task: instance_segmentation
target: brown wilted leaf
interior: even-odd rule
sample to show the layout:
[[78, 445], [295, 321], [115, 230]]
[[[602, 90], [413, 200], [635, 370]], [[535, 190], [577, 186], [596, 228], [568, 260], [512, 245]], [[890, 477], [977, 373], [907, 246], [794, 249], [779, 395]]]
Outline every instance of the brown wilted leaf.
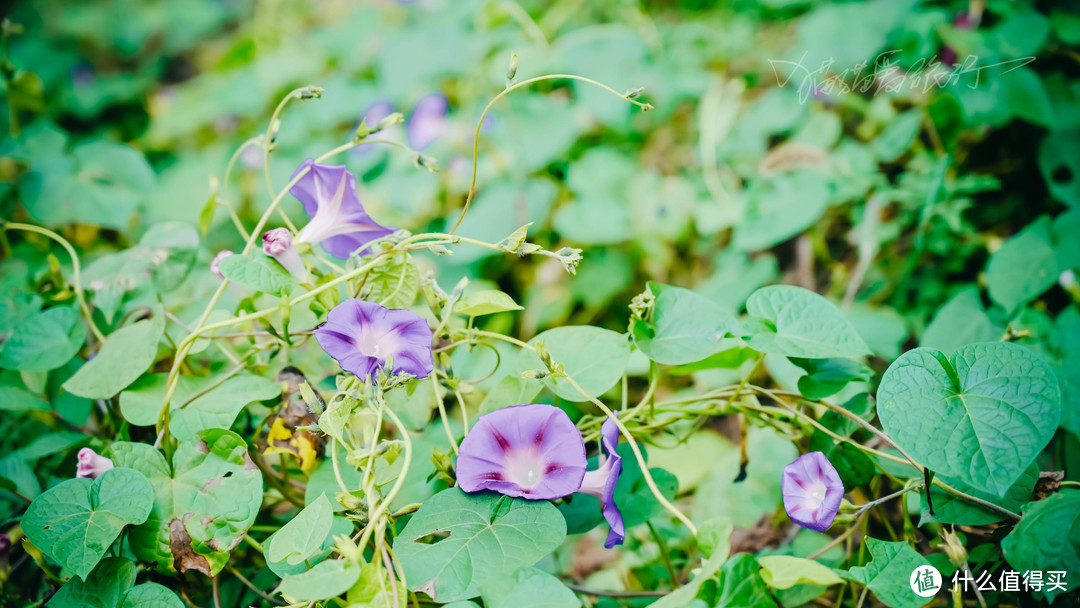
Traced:
[[1064, 478], [1064, 471], [1041, 471], [1032, 493], [1032, 501], [1042, 500], [1059, 491], [1061, 482]]
[[802, 143], [793, 142], [782, 144], [772, 149], [763, 157], [758, 166], [758, 172], [762, 177], [766, 177], [806, 167], [824, 168], [828, 166], [828, 156], [826, 150], [820, 147]]
[[170, 548], [173, 555], [173, 567], [180, 573], [192, 570], [197, 570], [208, 576], [213, 576], [209, 562], [205, 556], [195, 553], [192, 546], [192, 540], [187, 530], [184, 522], [194, 514], [186, 513], [183, 520], [176, 518], [172, 519], [169, 526], [170, 532]]

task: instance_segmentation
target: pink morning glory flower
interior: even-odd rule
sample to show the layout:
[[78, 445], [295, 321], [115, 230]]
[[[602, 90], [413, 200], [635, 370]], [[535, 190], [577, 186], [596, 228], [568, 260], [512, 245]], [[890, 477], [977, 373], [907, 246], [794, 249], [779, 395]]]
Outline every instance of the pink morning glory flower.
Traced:
[[326, 322], [313, 331], [319, 344], [345, 370], [365, 379], [386, 365], [388, 359], [392, 360], [392, 372], [406, 372], [418, 378], [426, 378], [434, 368], [431, 346], [433, 334], [426, 320], [407, 310], [387, 308], [375, 303], [353, 298], [340, 303], [330, 311]]
[[790, 519], [800, 526], [823, 533], [829, 528], [838, 512], [845, 491], [839, 474], [822, 452], [810, 452], [801, 456], [785, 467], [782, 476], [782, 491], [784, 507]]
[[554, 406], [542, 404], [530, 404], [506, 407], [481, 416], [460, 445], [457, 463], [457, 481], [462, 490], [468, 492], [491, 490], [510, 496], [538, 500], [561, 498], [576, 492], [581, 486], [586, 467], [585, 449], [581, 434], [565, 412]]
[[224, 277], [219, 268], [220, 262], [225, 258], [236, 254], [232, 251], [228, 250], [222, 250], [214, 257], [209, 266], [211, 272], [220, 278], [224, 278]]
[[610, 528], [605, 544], [608, 549], [623, 543], [625, 536], [625, 527], [621, 513], [614, 499], [615, 487], [622, 470], [622, 458], [616, 451], [619, 438], [619, 430], [614, 420], [609, 418], [603, 424], [601, 430], [601, 441], [604, 454], [600, 455], [598, 469], [585, 473], [579, 492], [593, 496], [601, 501], [604, 517]]
[[301, 281], [306, 281], [308, 273], [298, 252], [294, 246], [291, 232], [285, 228], [277, 228], [268, 231], [262, 235], [263, 249], [265, 254], [274, 258], [294, 277]]
[[88, 447], [84, 447], [77, 453], [77, 467], [76, 478], [85, 478], [96, 479], [106, 471], [114, 468], [113, 460], [99, 455], [92, 449]]
[[448, 99], [440, 93], [432, 93], [425, 96], [418, 101], [407, 121], [406, 128], [407, 137], [410, 145], [415, 151], [423, 151], [446, 133], [448, 126], [445, 118], [448, 108]]
[[305, 168], [309, 169], [289, 191], [302, 203], [305, 211], [311, 219], [298, 233], [296, 241], [314, 244], [321, 243], [324, 249], [336, 258], [347, 259], [354, 252], [365, 248], [373, 241], [393, 233], [396, 229], [378, 224], [367, 214], [358, 197], [355, 177], [345, 167], [317, 164], [310, 158], [300, 166], [293, 177]]

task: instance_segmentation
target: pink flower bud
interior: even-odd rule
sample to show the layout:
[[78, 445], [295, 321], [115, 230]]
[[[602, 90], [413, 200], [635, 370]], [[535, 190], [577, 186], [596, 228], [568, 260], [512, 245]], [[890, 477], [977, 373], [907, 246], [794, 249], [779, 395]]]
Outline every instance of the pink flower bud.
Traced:
[[210, 263], [210, 271], [220, 278], [225, 278], [220, 271], [219, 266], [220, 262], [225, 258], [236, 254], [229, 250], [221, 250]]
[[78, 451], [77, 460], [77, 478], [85, 478], [96, 479], [106, 471], [115, 467], [111, 459], [98, 455], [92, 448], [86, 447]]
[[277, 228], [268, 231], [262, 236], [264, 254], [273, 257], [291, 274], [300, 281], [307, 281], [308, 273], [297, 251], [293, 245], [292, 234], [287, 228]]

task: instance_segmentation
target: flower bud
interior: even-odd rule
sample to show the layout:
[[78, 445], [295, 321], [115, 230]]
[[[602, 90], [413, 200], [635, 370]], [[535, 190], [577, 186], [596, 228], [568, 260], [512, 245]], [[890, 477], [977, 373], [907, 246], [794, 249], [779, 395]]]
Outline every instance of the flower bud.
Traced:
[[115, 467], [111, 459], [98, 455], [92, 448], [86, 447], [78, 451], [77, 460], [77, 478], [85, 478], [96, 479], [106, 471]]
[[225, 258], [236, 254], [229, 250], [222, 250], [214, 257], [209, 266], [211, 272], [220, 278], [224, 278], [224, 277], [219, 268], [220, 262]]
[[518, 57], [516, 53], [512, 54], [506, 76], [506, 84], [508, 88], [513, 82], [515, 78], [518, 67]]
[[293, 245], [291, 232], [285, 228], [277, 228], [267, 231], [263, 236], [263, 250], [266, 255], [273, 257], [293, 276], [299, 281], [307, 281], [308, 273], [299, 254]]

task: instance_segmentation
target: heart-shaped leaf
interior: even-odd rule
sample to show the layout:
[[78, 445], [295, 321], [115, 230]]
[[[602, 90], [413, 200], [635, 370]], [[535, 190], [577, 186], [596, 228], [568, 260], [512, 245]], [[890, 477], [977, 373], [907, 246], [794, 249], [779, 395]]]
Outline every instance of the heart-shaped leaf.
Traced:
[[827, 299], [806, 289], [785, 285], [774, 285], [758, 289], [747, 300], [746, 307], [753, 323], [746, 324], [756, 329], [747, 338], [749, 345], [760, 352], [780, 354], [791, 357], [814, 358], [844, 357], [853, 358], [870, 354], [870, 350], [851, 323], [846, 319], [841, 311]]
[[125, 468], [115, 468], [107, 471], [97, 479], [73, 479], [65, 481], [45, 492], [32, 502], [23, 519], [22, 526], [31, 542], [54, 560], [85, 580], [126, 525], [146, 522], [153, 504], [153, 489], [145, 476], [138, 471]]
[[1053, 436], [1058, 424], [1061, 406], [1057, 379], [1051, 367], [1027, 348], [1011, 343], [997, 342], [972, 344], [961, 347], [949, 358], [936, 349], [918, 348], [901, 355], [885, 372], [878, 391], [878, 411], [883, 426], [896, 442], [917, 460], [943, 476], [963, 481], [973, 487], [1004, 496]]
[[686, 289], [649, 282], [649, 289], [655, 295], [651, 323], [636, 320], [631, 329], [634, 341], [644, 354], [655, 362], [667, 365], [680, 365], [700, 361], [721, 349], [721, 341], [729, 331], [736, 331], [734, 316], [728, 311], [708, 298]]
[[[589, 326], [563, 326], [543, 332], [529, 341], [534, 345], [540, 341], [544, 342], [554, 362], [562, 365], [566, 374], [581, 386], [584, 391], [594, 397], [602, 395], [617, 383], [625, 371], [630, 353], [629, 345], [626, 336], [610, 330]], [[581, 402], [589, 400], [562, 378], [556, 379], [544, 378], [543, 383], [560, 397], [570, 401]], [[528, 349], [523, 349], [518, 358], [519, 371], [534, 370], [546, 370], [536, 353]]]
[[123, 327], [109, 335], [107, 340], [95, 358], [83, 365], [63, 386], [65, 390], [79, 396], [91, 399], [108, 399], [120, 392], [141, 376], [154, 361], [157, 354], [157, 347], [165, 328], [165, 316], [163, 311], [157, 310], [150, 319], [137, 322]]
[[128, 559], [113, 557], [102, 559], [85, 581], [77, 577], [71, 579], [48, 601], [47, 608], [115, 608], [121, 605], [122, 597], [135, 581], [136, 575], [136, 565]]
[[394, 547], [411, 589], [424, 592], [439, 602], [449, 602], [477, 597], [486, 585], [503, 581], [504, 577], [521, 567], [534, 564], [561, 544], [565, 537], [565, 521], [557, 509], [548, 502], [504, 497], [495, 493], [466, 494], [457, 488], [451, 488], [432, 497], [416, 513], [399, 535]]
[[112, 445], [114, 463], [119, 466], [128, 466], [144, 473], [153, 486], [154, 502], [153, 511], [144, 523], [133, 529], [130, 535], [132, 550], [140, 559], [154, 563], [159, 572], [172, 574], [196, 569], [212, 577], [224, 567], [230, 552], [240, 541], [254, 521], [262, 502], [262, 476], [248, 457], [246, 443], [234, 433], [219, 428], [202, 432], [197, 441], [181, 443], [173, 456], [171, 466], [160, 451], [147, 444], [118, 442]]

